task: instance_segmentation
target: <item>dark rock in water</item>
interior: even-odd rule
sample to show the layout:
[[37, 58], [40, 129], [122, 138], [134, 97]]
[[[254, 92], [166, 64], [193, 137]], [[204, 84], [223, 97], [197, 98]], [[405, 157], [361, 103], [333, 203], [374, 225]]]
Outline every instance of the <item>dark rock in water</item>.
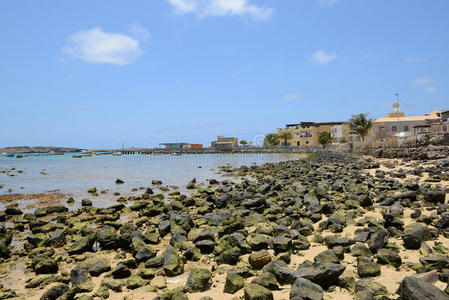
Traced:
[[125, 182], [119, 178], [118, 178], [115, 183], [118, 184], [122, 184]]
[[298, 266], [298, 268], [294, 275], [294, 276], [307, 279], [323, 287], [327, 287], [337, 282], [339, 276], [345, 271], [346, 267], [340, 264], [330, 263], [323, 263], [315, 262], [312, 264], [308, 263], [304, 263]]
[[92, 201], [89, 199], [82, 199], [81, 205], [84, 206], [92, 206]]
[[372, 253], [376, 253], [379, 249], [385, 246], [388, 242], [388, 232], [384, 229], [380, 229], [371, 235], [371, 236], [368, 243], [370, 249]]
[[48, 214], [57, 213], [63, 213], [68, 211], [68, 208], [64, 206], [60, 205], [56, 205], [54, 206], [50, 206], [46, 207], [46, 209]]
[[361, 278], [368, 277], [372, 277], [379, 276], [381, 272], [379, 265], [377, 263], [376, 264], [372, 258], [360, 256], [357, 260], [357, 266], [358, 274]]
[[125, 265], [121, 263], [118, 263], [117, 265], [112, 271], [113, 278], [117, 279], [121, 279], [129, 277], [131, 274], [131, 272], [129, 268]]
[[114, 249], [118, 246], [119, 236], [115, 233], [115, 229], [111, 226], [105, 225], [97, 234], [96, 238], [102, 249]]
[[273, 300], [273, 295], [271, 291], [257, 284], [251, 283], [250, 283], [245, 286], [244, 291], [244, 299], [247, 300]]
[[399, 293], [402, 299], [407, 300], [441, 300], [445, 299], [448, 300], [449, 296], [430, 283], [426, 282], [422, 280], [411, 276], [406, 276], [402, 281], [399, 289]]
[[57, 299], [64, 294], [69, 290], [69, 286], [66, 284], [59, 284], [49, 289], [41, 296], [40, 300], [55, 300]]
[[297, 278], [291, 287], [289, 299], [299, 299], [318, 300], [322, 300], [324, 292], [322, 288], [318, 285], [306, 279], [302, 278]]
[[206, 269], [202, 269], [196, 268], [191, 270], [186, 282], [185, 289], [187, 291], [192, 293], [205, 291], [207, 288], [209, 284], [209, 282], [211, 278], [211, 272]]
[[175, 248], [171, 246], [167, 246], [163, 257], [164, 261], [164, 263], [163, 267], [166, 275], [169, 276], [176, 276], [182, 274], [184, 269], [184, 264], [181, 257], [178, 254]]
[[228, 271], [223, 292], [226, 293], [233, 294], [235, 293], [244, 287], [244, 278], [239, 275], [234, 271]]
[[91, 280], [90, 275], [85, 269], [79, 268], [75, 268], [71, 270], [71, 283], [73, 288], [78, 292], [89, 292], [93, 290], [94, 286], [93, 282]]
[[403, 236], [402, 237], [404, 244], [405, 248], [410, 249], [419, 249], [421, 245], [421, 243], [429, 239], [430, 235], [430, 230], [425, 225], [419, 224], [414, 224], [410, 229], [406, 230]]
[[10, 207], [6, 207], [5, 212], [6, 215], [21, 215], [24, 213], [19, 209], [17, 207], [9, 206]]
[[153, 181], [152, 179], [152, 184], [155, 185], [161, 185], [162, 183], [162, 181], [160, 180], [154, 179]]
[[395, 252], [391, 250], [382, 248], [384, 249], [380, 249], [377, 253], [377, 259], [378, 263], [383, 264], [389, 264], [395, 267], [395, 268], [399, 268], [402, 264], [402, 260], [400, 256]]

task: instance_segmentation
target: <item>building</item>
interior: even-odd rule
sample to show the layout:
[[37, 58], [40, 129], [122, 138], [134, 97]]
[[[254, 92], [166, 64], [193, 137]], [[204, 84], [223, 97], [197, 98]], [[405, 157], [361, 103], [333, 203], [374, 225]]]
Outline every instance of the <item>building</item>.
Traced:
[[439, 111], [433, 111], [433, 112], [424, 114], [423, 116], [405, 116], [404, 112], [387, 113], [385, 118], [381, 118], [374, 121], [373, 126], [373, 134], [375, 139], [381, 139], [391, 137], [402, 137], [432, 132], [434, 128], [440, 127], [441, 121]]
[[203, 147], [203, 145], [201, 144], [189, 144], [188, 143], [187, 148], [196, 149], [202, 149]]
[[445, 133], [449, 132], [449, 109], [445, 109], [447, 110], [442, 110], [440, 113], [441, 123], [442, 121], [442, 131]]
[[188, 148], [188, 145], [191, 145], [187, 143], [161, 143], [158, 145], [164, 146], [166, 150], [167, 149], [172, 150]]
[[226, 150], [232, 149], [234, 147], [238, 147], [238, 138], [234, 137], [230, 137], [218, 136], [216, 141], [212, 142], [211, 145], [212, 148]]
[[349, 133], [349, 126], [347, 122], [302, 122], [298, 124], [287, 124], [284, 128], [280, 128], [277, 130], [279, 135], [285, 132], [290, 132], [292, 137], [285, 144], [285, 141], [281, 139], [281, 145], [288, 146], [296, 146], [315, 145], [319, 145], [319, 141], [318, 137], [320, 132], [329, 132], [334, 142], [339, 142], [350, 141], [353, 139]]

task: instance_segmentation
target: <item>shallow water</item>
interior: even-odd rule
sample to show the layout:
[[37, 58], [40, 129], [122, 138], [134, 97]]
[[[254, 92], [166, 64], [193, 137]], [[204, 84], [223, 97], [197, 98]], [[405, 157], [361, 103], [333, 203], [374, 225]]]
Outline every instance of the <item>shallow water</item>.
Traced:
[[[75, 197], [88, 197], [87, 188], [96, 187], [98, 191], [107, 190], [106, 194], [100, 194], [98, 200], [111, 199], [113, 192], [119, 192], [123, 195], [132, 195], [131, 189], [150, 186], [153, 179], [162, 180], [164, 186], [177, 185], [183, 188], [192, 178], [196, 178], [199, 183], [211, 178], [220, 179], [223, 175], [217, 174], [219, 166], [229, 165], [234, 167], [295, 159], [300, 157], [290, 154], [209, 154], [172, 156], [174, 155], [126, 155], [118, 156], [106, 155], [78, 158], [72, 158], [72, 154], [65, 155], [35, 156], [16, 158], [0, 157], [0, 170], [16, 169], [10, 173], [18, 176], [9, 176], [5, 173], [0, 173], [0, 185], [4, 185], [0, 190], [0, 194], [7, 194], [11, 188], [13, 193], [32, 194], [58, 190], [63, 193], [71, 194]], [[126, 183], [120, 185], [114, 184], [118, 177]], [[99, 200], [95, 205], [102, 205]], [[17, 173], [20, 169], [24, 173]]]

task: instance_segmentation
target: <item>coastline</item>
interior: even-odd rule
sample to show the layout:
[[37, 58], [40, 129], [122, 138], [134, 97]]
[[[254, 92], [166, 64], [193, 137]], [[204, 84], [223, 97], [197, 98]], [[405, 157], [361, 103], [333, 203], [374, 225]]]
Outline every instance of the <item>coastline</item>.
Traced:
[[[55, 205], [24, 216], [12, 207], [4, 217], [2, 244], [7, 245], [7, 236], [12, 233], [10, 253], [2, 247], [3, 259], [0, 270], [3, 294], [12, 293], [27, 299], [40, 299], [44, 293], [63, 291], [66, 297], [86, 295], [107, 299], [146, 299], [158, 296], [162, 299], [231, 299], [235, 297], [249, 299], [251, 293], [259, 293], [275, 299], [288, 299], [294, 291], [299, 278], [308, 278], [300, 282], [326, 299], [352, 299], [368, 294], [396, 298], [395, 293], [405, 276], [435, 271], [426, 258], [436, 256], [449, 269], [449, 258], [440, 252], [449, 248], [447, 224], [440, 228], [435, 227], [448, 211], [448, 181], [436, 176], [449, 166], [448, 160], [420, 162], [352, 156], [346, 158], [340, 154], [322, 151], [311, 160], [282, 162], [236, 168], [225, 167], [226, 179], [187, 183], [183, 192], [171, 187], [165, 194], [155, 192], [160, 184], [156, 181], [135, 196], [126, 197], [126, 201], [133, 204], [127, 207], [118, 203], [107, 208], [98, 208], [87, 205], [72, 211]], [[406, 227], [416, 223], [430, 233], [419, 240], [419, 249], [404, 248], [404, 236], [414, 230]], [[443, 291], [446, 286], [443, 268], [437, 269], [436, 287]], [[323, 281], [321, 270], [331, 267], [332, 276]], [[224, 293], [225, 285], [231, 290], [239, 288], [234, 294]], [[368, 271], [361, 276], [360, 269], [365, 264]], [[17, 289], [18, 285], [31, 287]]]

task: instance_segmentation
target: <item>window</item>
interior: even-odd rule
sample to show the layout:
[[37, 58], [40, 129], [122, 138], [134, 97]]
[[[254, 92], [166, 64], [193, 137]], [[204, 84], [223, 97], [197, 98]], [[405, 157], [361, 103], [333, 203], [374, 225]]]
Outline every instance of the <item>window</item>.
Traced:
[[309, 144], [309, 141], [306, 141], [305, 144]]
[[397, 127], [396, 126], [392, 126], [392, 132], [396, 132], [397, 131]]
[[408, 125], [405, 125], [404, 127], [404, 131], [407, 131], [405, 132], [409, 131], [409, 129]]
[[385, 132], [385, 127], [381, 126], [383, 127], [380, 127], [380, 132]]
[[300, 146], [300, 141], [298, 141], [297, 144], [297, 146]]

